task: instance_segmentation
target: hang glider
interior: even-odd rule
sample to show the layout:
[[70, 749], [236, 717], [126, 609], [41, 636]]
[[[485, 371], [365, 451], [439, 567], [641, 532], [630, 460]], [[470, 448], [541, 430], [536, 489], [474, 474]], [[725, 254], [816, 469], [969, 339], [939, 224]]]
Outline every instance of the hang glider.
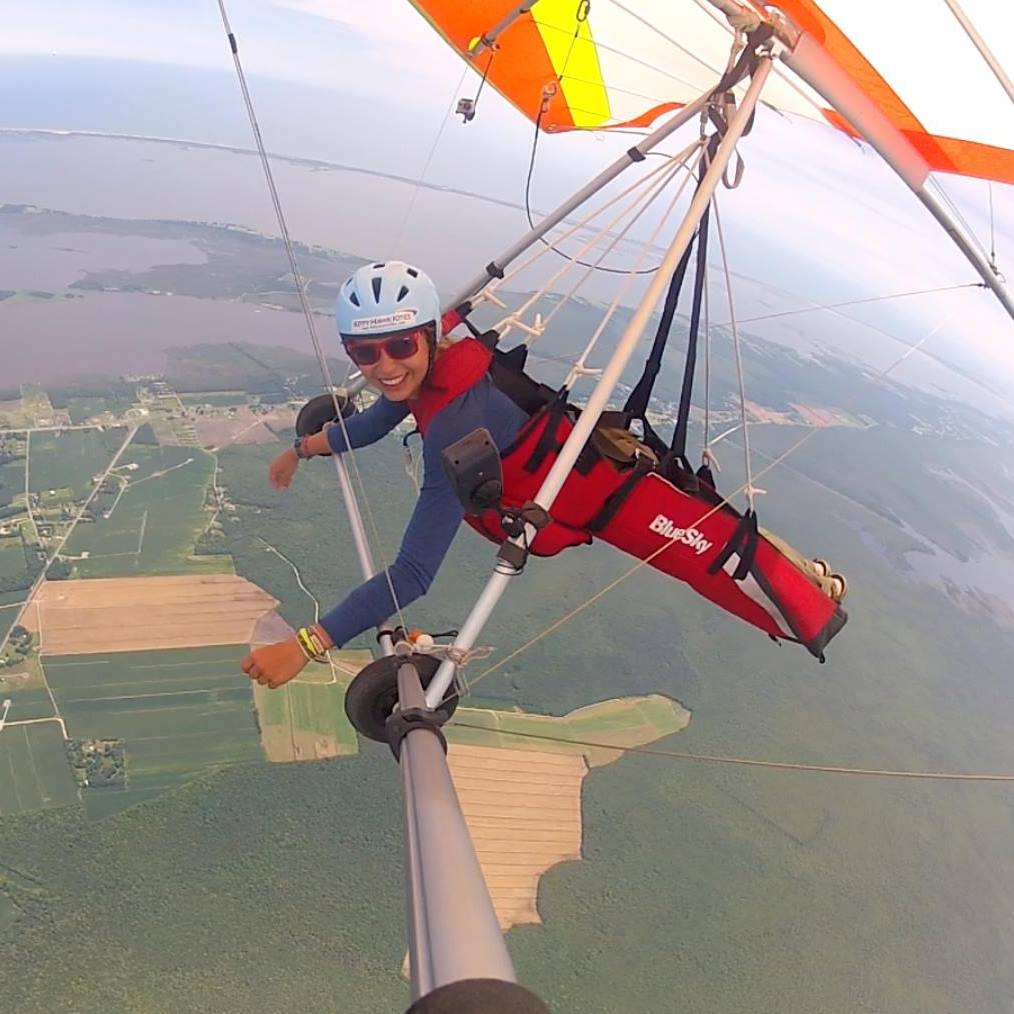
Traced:
[[[602, 330], [597, 329], [564, 384], [594, 376], [595, 385], [559, 445], [499, 552], [494, 572], [439, 664], [395, 628], [378, 631], [383, 656], [357, 676], [346, 697], [346, 708], [361, 734], [388, 742], [400, 764], [404, 799], [412, 1003], [410, 1014], [453, 1010], [545, 1013], [545, 1005], [518, 985], [447, 770], [440, 729], [465, 688], [459, 673], [507, 586], [521, 574], [525, 555], [540, 532], [531, 518], [549, 518], [661, 301], [676, 292], [695, 240], [701, 252], [715, 195], [760, 102], [787, 115], [816, 119], [873, 145], [937, 219], [1014, 318], [1014, 305], [994, 264], [927, 186], [932, 171], [1014, 183], [1014, 89], [1004, 68], [1014, 64], [1007, 19], [991, 0], [965, 0], [972, 17], [954, 0], [901, 0], [876, 5], [849, 0], [782, 0], [778, 5], [732, 0], [438, 0], [411, 0], [463, 59], [539, 129], [548, 133], [579, 130], [644, 129], [645, 137], [492, 260], [449, 301], [449, 308], [484, 299], [506, 309], [500, 288], [529, 250], [528, 265], [556, 247], [537, 248], [547, 235], [566, 240], [619, 200], [628, 199], [628, 227], [670, 182], [676, 191], [652, 238], [669, 225], [665, 254], [602, 367], [585, 364]], [[567, 218], [679, 128], [701, 118], [710, 132], [572, 227]], [[343, 414], [316, 333], [223, 1], [218, 2], [294, 278], [337, 421]], [[356, 498], [342, 455], [334, 457], [364, 577], [376, 572]], [[555, 274], [523, 307], [510, 311], [497, 335], [513, 329], [534, 340], [547, 324], [531, 307], [560, 277]], [[674, 544], [706, 519], [703, 514], [691, 524], [656, 518], [648, 526]], [[750, 451], [745, 415], [741, 424], [747, 477], [741, 489], [753, 509]], [[600, 238], [609, 252], [614, 221], [607, 221], [579, 252], [590, 258]], [[697, 186], [677, 222], [667, 223], [695, 170]], [[728, 577], [740, 582], [748, 569], [735, 566]], [[625, 292], [622, 288], [605, 314], [607, 321]], [[596, 268], [574, 257], [567, 267]], [[667, 337], [659, 332], [651, 360]]]
[[[649, 128], [665, 115], [690, 104], [728, 69], [729, 48], [738, 29], [766, 32], [775, 38], [778, 61], [765, 87], [762, 103], [785, 114], [819, 120], [873, 145], [946, 230], [1013, 318], [1014, 303], [997, 270], [927, 183], [930, 172], [951, 173], [1014, 184], [1014, 86], [1006, 69], [1014, 66], [1014, 44], [1003, 5], [985, 0], [965, 0], [968, 13], [954, 0], [900, 0], [894, 3], [859, 3], [854, 0], [788, 0], [766, 5], [718, 0], [537, 0], [519, 5], [508, 0], [411, 0], [448, 43], [519, 111], [546, 132]], [[746, 83], [734, 87], [741, 99]]]

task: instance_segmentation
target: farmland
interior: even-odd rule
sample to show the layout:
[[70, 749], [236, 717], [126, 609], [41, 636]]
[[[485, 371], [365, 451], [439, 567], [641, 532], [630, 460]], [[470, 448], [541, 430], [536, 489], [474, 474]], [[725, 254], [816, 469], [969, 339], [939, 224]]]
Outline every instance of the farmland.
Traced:
[[[620, 752], [609, 746], [626, 747], [647, 744], [683, 729], [690, 723], [690, 713], [676, 701], [658, 694], [604, 701], [577, 709], [562, 717], [462, 707], [456, 713], [447, 730], [451, 742], [496, 747], [583, 755], [590, 767], [598, 767], [616, 760]], [[610, 745], [589, 747], [577, 742], [569, 744], [566, 740], [583, 741]], [[540, 737], [554, 737], [552, 742]]]
[[0, 539], [0, 592], [13, 592], [22, 591], [31, 587], [32, 577], [28, 570], [26, 557], [20, 534], [14, 536]]
[[[4, 597], [0, 596], [0, 640], [3, 640], [15, 622], [21, 603], [17, 602], [5, 603]], [[22, 593], [15, 592], [11, 593], [5, 593], [7, 597], [11, 597], [15, 598]]]
[[[296, 680], [275, 691], [256, 685], [254, 694], [264, 751], [270, 761], [310, 760], [352, 754], [358, 751], [358, 738], [345, 715], [343, 703], [348, 674], [339, 670], [337, 681], [328, 666], [311, 664]], [[370, 661], [370, 653], [363, 651], [336, 653], [336, 662], [343, 663], [354, 672]]]
[[109, 400], [103, 397], [76, 397], [68, 399], [66, 407], [72, 424], [79, 425], [86, 422], [90, 418], [112, 410], [113, 406]]
[[124, 791], [106, 790], [85, 795], [90, 815], [98, 816], [113, 812], [178, 785], [208, 766], [261, 759], [261, 752], [252, 709], [249, 683], [239, 669], [244, 647], [227, 647], [52, 657], [45, 660], [46, 673], [72, 738], [121, 738], [126, 744], [128, 788]]
[[23, 454], [24, 440], [15, 441], [8, 437], [0, 439], [9, 442], [4, 445], [5, 449], [0, 450], [0, 509], [8, 506], [18, 497], [23, 497], [25, 482], [24, 478], [25, 460]]
[[76, 789], [67, 762], [62, 738], [58, 724], [53, 721], [25, 725], [7, 724], [0, 733], [0, 816], [61, 805], [75, 801]]
[[96, 579], [48, 582], [40, 586], [22, 623], [41, 638], [41, 651], [47, 655], [102, 653], [247, 643], [251, 640], [259, 620], [273, 609], [277, 602], [261, 589], [231, 574], [193, 574], [176, 576]]
[[116, 471], [124, 488], [104, 501], [102, 511], [93, 523], [78, 526], [65, 548], [64, 556], [73, 560], [78, 577], [119, 577], [136, 575], [231, 571], [229, 561], [224, 557], [194, 558], [194, 546], [211, 518], [204, 508], [215, 464], [211, 456], [195, 448], [175, 447], [158, 448], [135, 445], [127, 450]]
[[34, 493], [45, 492], [51, 489], [67, 489], [74, 498], [86, 496], [92, 485], [92, 477], [105, 469], [126, 435], [123, 429], [105, 430], [81, 430], [32, 433], [29, 445], [29, 490]]

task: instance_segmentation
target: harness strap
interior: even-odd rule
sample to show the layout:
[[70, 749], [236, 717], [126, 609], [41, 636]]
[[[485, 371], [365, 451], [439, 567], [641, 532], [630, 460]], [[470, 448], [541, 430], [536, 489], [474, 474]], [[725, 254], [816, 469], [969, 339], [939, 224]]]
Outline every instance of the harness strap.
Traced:
[[546, 407], [547, 419], [536, 445], [528, 459], [523, 466], [525, 471], [531, 473], [537, 472], [544, 462], [549, 454], [557, 452], [562, 445], [557, 439], [557, 430], [567, 408], [566, 388], [562, 388], [557, 393], [555, 399]]
[[[703, 293], [707, 272], [707, 253], [710, 211], [710, 201], [701, 218], [697, 234], [697, 244], [692, 306], [687, 349], [678, 413], [670, 450], [678, 457], [685, 459], [691, 403], [695, 375]], [[698, 172], [703, 180], [703, 163]]]
[[655, 466], [651, 459], [643, 455], [639, 455], [631, 472], [623, 482], [606, 500], [601, 508], [585, 526], [591, 533], [596, 534], [604, 529], [614, 517], [638, 482], [645, 476], [653, 471]]
[[747, 577], [753, 565], [759, 534], [756, 513], [749, 509], [743, 516], [729, 540], [708, 568], [708, 573], [713, 575], [721, 571], [734, 553], [739, 553], [740, 559], [736, 569], [732, 576], [735, 581], [742, 581]]

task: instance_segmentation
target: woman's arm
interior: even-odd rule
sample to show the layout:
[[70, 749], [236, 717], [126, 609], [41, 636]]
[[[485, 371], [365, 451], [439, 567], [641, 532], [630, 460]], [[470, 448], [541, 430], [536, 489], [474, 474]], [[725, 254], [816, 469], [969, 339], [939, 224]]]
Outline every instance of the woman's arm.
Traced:
[[[340, 422], [309, 438], [306, 444], [308, 453], [323, 454], [338, 453], [372, 444], [393, 430], [408, 414], [408, 403], [388, 401], [385, 397], [378, 397], [375, 402], [362, 412], [356, 413], [344, 420], [344, 425]], [[345, 440], [346, 431], [348, 435], [348, 445]]]
[[[325, 456], [337, 452], [345, 451], [349, 445], [354, 449], [374, 443], [395, 428], [408, 413], [407, 405], [388, 401], [381, 397], [363, 412], [355, 414], [344, 420], [344, 426], [340, 423], [303, 438], [301, 446], [302, 457]], [[269, 466], [269, 480], [276, 489], [284, 489], [289, 487], [298, 468], [300, 457], [294, 448], [290, 447], [277, 456]], [[348, 435], [348, 445], [345, 440], [346, 431]]]
[[321, 619], [320, 624], [334, 644], [340, 647], [356, 635], [381, 623], [426, 593], [432, 583], [460, 525], [464, 512], [443, 471], [440, 461], [440, 451], [459, 436], [442, 439], [431, 430], [424, 444], [424, 480], [417, 503], [405, 532], [397, 558], [389, 568], [360, 585]]

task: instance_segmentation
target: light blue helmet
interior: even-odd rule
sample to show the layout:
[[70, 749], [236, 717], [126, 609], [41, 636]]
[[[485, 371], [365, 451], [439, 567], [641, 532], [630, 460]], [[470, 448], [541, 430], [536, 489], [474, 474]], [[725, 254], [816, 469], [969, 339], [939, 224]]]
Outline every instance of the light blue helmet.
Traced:
[[439, 294], [431, 279], [421, 270], [401, 261], [388, 261], [366, 265], [357, 270], [341, 285], [336, 305], [336, 327], [342, 339], [370, 338], [417, 328], [427, 324], [435, 325], [435, 339], [441, 338], [441, 314]]

